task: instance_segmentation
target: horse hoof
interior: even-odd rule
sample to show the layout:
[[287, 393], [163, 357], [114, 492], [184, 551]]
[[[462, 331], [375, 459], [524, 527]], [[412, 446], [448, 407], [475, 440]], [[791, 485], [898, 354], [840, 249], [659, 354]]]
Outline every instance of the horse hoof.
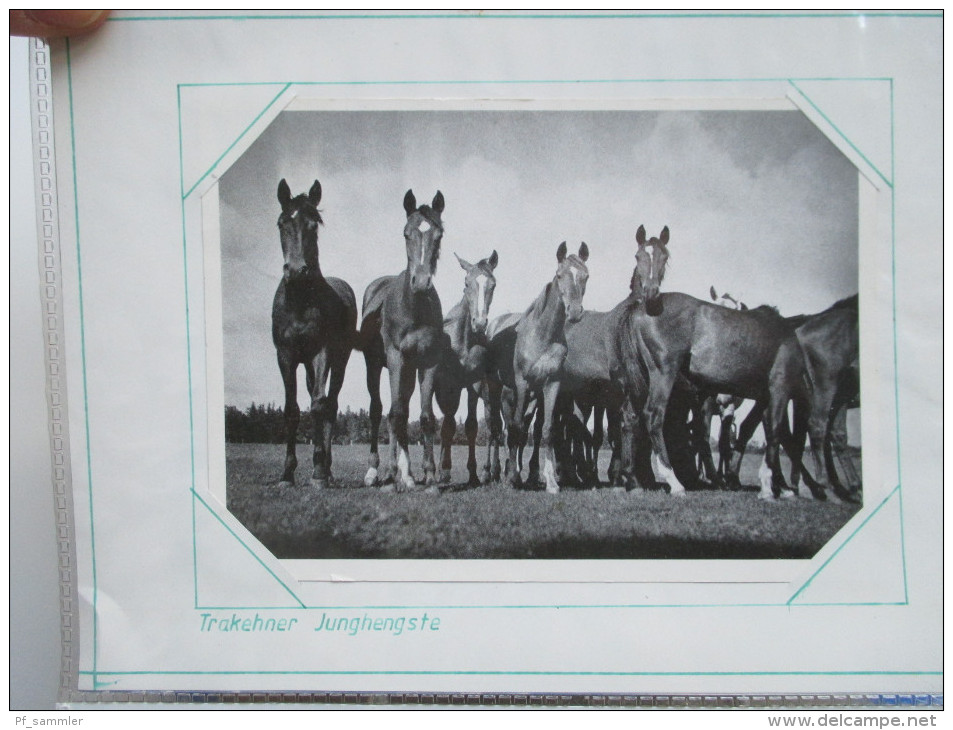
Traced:
[[282, 489], [291, 488], [295, 486], [293, 481], [283, 480], [279, 482], [278, 487]]
[[560, 494], [560, 486], [557, 484], [546, 484], [545, 491], [549, 494]]
[[397, 492], [396, 487], [394, 483], [384, 484], [380, 489], [380, 494], [393, 494]]
[[402, 481], [403, 487], [403, 491], [414, 491], [417, 487], [415, 480], [411, 477], [407, 477]]
[[441, 490], [436, 484], [432, 484], [423, 491], [424, 494], [431, 496], [438, 496], [441, 494]]
[[781, 491], [779, 496], [781, 500], [794, 500], [799, 496], [799, 492], [789, 489], [785, 489]]
[[329, 488], [330, 484], [330, 480], [327, 478], [319, 479], [321, 478], [313, 478], [311, 481], [312, 488], [316, 490], [323, 490]]
[[774, 502], [778, 501], [774, 494], [770, 492], [765, 493], [764, 491], [760, 491], [758, 495], [758, 499], [767, 502]]
[[379, 483], [379, 478], [378, 471], [375, 467], [370, 467], [366, 473], [364, 479], [364, 483], [366, 487], [373, 487]]
[[608, 490], [610, 494], [619, 495], [623, 495], [627, 494], [627, 490], [622, 486], [611, 486]]
[[678, 490], [670, 490], [670, 496], [677, 498], [685, 498], [687, 493], [683, 487], [682, 489]]
[[451, 472], [448, 468], [447, 470], [442, 470], [440, 475], [439, 482], [445, 484], [449, 484], [452, 479]]

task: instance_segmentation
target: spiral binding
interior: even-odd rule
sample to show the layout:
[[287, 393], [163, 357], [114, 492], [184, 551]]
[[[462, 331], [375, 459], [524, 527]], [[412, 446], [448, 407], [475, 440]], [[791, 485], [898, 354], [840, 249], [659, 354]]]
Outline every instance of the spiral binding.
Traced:
[[34, 176], [37, 204], [37, 215], [41, 284], [41, 298], [44, 321], [45, 360], [47, 379], [47, 396], [56, 528], [57, 532], [61, 634], [60, 698], [68, 699], [76, 685], [78, 666], [78, 608], [75, 589], [75, 548], [67, 428], [64, 345], [58, 220], [53, 118], [52, 83], [49, 45], [41, 39], [31, 38], [29, 42], [31, 105], [34, 153]]

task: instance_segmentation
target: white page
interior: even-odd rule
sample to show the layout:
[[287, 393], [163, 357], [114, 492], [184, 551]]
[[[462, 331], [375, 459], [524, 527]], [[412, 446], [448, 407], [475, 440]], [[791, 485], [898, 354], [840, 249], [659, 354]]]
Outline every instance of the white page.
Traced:
[[[45, 198], [56, 309], [52, 389], [67, 400], [50, 414], [69, 437], [53, 446], [63, 460], [73, 528], [72, 678], [78, 690], [603, 692], [660, 694], [937, 692], [940, 687], [938, 548], [940, 543], [939, 342], [939, 240], [939, 22], [932, 15], [598, 16], [149, 16], [117, 15], [98, 36], [52, 47], [52, 118], [36, 122], [55, 136], [55, 200]], [[447, 489], [442, 495], [386, 494], [362, 485], [365, 447], [335, 446], [340, 488], [308, 493], [310, 447], [298, 445], [299, 483], [291, 493], [279, 486], [282, 445], [227, 444], [222, 407], [284, 402], [270, 334], [271, 296], [282, 275], [275, 192], [282, 177], [296, 196], [321, 179], [321, 270], [346, 278], [359, 299], [372, 279], [403, 268], [401, 200], [408, 187], [428, 203], [438, 188], [446, 198], [444, 250], [434, 283], [446, 313], [461, 298], [462, 274], [450, 252], [472, 262], [499, 251], [494, 314], [525, 309], [553, 277], [558, 242], [589, 246], [587, 308], [606, 311], [628, 294], [638, 225], [671, 231], [672, 266], [663, 287], [705, 299], [709, 285], [789, 315], [819, 311], [859, 291], [862, 403], [848, 424], [863, 455], [863, 504], [759, 503], [755, 492], [621, 495], [603, 488], [546, 495], [490, 487]], [[543, 531], [507, 546], [450, 545], [446, 533], [501, 523], [497, 500]], [[820, 544], [783, 550], [759, 534], [789, 520], [795, 533], [832, 523]], [[351, 355], [339, 410], [366, 408], [363, 357]], [[649, 549], [640, 528], [673, 512], [691, 527]], [[460, 521], [395, 528], [433, 510]], [[264, 473], [249, 492], [237, 491], [245, 467]], [[381, 523], [379, 545], [357, 522]], [[340, 508], [343, 523], [328, 527], [322, 516]], [[562, 528], [559, 510], [586, 515]], [[267, 511], [288, 499], [274, 527]], [[710, 515], [728, 526], [705, 533]], [[885, 637], [904, 650], [884, 656]]]

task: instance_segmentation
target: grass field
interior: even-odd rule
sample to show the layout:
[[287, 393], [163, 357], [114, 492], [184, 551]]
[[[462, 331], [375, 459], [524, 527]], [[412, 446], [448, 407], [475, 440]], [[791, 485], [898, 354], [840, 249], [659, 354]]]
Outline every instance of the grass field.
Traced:
[[[454, 480], [439, 496], [420, 493], [386, 494], [363, 485], [368, 447], [364, 445], [334, 447], [335, 488], [319, 491], [310, 488], [310, 446], [298, 445], [298, 484], [292, 488], [278, 488], [285, 447], [265, 444], [227, 444], [227, 507], [278, 558], [453, 558], [464, 559], [561, 558], [634, 558], [755, 559], [811, 557], [860, 507], [796, 499], [767, 504], [757, 498], [757, 470], [761, 458], [749, 454], [742, 469], [743, 491], [693, 491], [680, 500], [661, 490], [620, 494], [607, 488], [579, 490], [564, 489], [559, 495], [513, 489], [496, 483], [473, 488], [466, 487], [466, 447], [454, 447]], [[413, 468], [420, 467], [420, 447], [411, 450]], [[601, 476], [605, 478], [606, 451], [602, 453]], [[485, 451], [477, 450], [481, 465]]]

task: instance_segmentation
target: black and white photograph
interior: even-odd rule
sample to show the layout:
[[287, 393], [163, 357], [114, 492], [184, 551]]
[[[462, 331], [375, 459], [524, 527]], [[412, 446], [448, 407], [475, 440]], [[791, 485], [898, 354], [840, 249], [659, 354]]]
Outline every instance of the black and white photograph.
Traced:
[[761, 109], [538, 107], [517, 103], [491, 106], [282, 111], [218, 179], [226, 500], [228, 511], [278, 559], [804, 559], [813, 557], [858, 511], [863, 503], [860, 420], [859, 175], [856, 165], [800, 110], [790, 104]]

